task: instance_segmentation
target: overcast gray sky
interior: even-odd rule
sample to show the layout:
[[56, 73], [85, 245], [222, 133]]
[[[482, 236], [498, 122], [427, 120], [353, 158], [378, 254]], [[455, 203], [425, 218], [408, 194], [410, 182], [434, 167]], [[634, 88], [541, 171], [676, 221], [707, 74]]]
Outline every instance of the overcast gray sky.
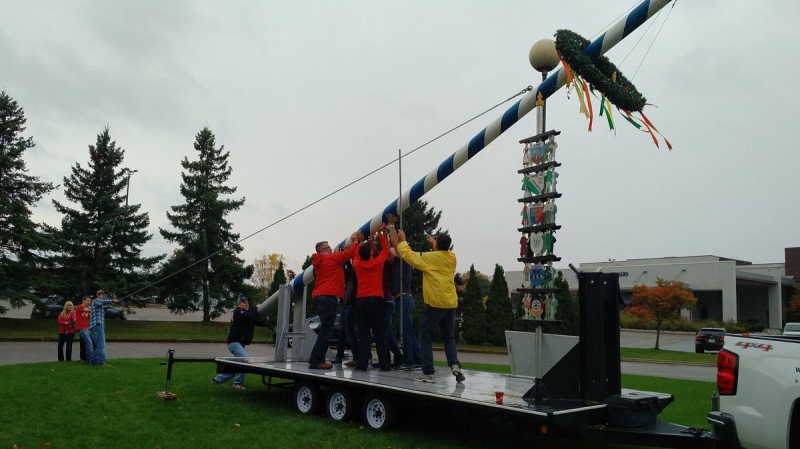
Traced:
[[[30, 173], [60, 185], [76, 161], [86, 167], [89, 146], [108, 124], [112, 138], [126, 151], [124, 165], [137, 170], [130, 184], [130, 200], [150, 213], [152, 238], [147, 254], [169, 253], [173, 248], [158, 235], [158, 227], [168, 227], [165, 211], [184, 200], [179, 193], [181, 159], [198, 157], [192, 146], [197, 132], [207, 125], [229, 152], [237, 195], [247, 197], [244, 207], [229, 218], [243, 237], [280, 219], [392, 159], [507, 98], [541, 79], [526, 60], [530, 45], [564, 27], [592, 39], [638, 2], [625, 0], [593, 1], [277, 1], [0, 1], [0, 86], [24, 108], [36, 147], [25, 154]], [[783, 247], [800, 245], [798, 114], [791, 106], [800, 100], [795, 84], [798, 62], [800, 3], [793, 0], [678, 0], [607, 54], [656, 107], [644, 111], [675, 148], [655, 148], [649, 136], [619, 120], [616, 137], [597, 118], [590, 134], [575, 95], [562, 88], [548, 101], [548, 127], [562, 131], [557, 156], [560, 166], [556, 254], [562, 257], [561, 264], [636, 258], [711, 254], [760, 262], [783, 262]], [[423, 198], [443, 213], [441, 225], [452, 233], [461, 272], [474, 267], [490, 275], [496, 262], [509, 271], [520, 270], [519, 250], [521, 139], [535, 134], [535, 114], [528, 115]], [[297, 270], [318, 240], [340, 241], [398, 197], [398, 172], [396, 164], [243, 242], [245, 261], [273, 251], [285, 255], [288, 268]], [[508, 103], [403, 160], [402, 189], [410, 187], [512, 105]], [[36, 205], [34, 220], [59, 224], [50, 200], [65, 201], [61, 187]]]

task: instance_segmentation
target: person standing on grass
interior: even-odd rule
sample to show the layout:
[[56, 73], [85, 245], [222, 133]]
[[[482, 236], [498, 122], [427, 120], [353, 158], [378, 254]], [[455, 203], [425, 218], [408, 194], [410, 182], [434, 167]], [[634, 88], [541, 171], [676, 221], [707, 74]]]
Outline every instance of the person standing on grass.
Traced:
[[345, 294], [345, 286], [344, 271], [342, 265], [353, 257], [358, 246], [356, 242], [363, 238], [360, 231], [356, 231], [351, 236], [352, 245], [346, 250], [334, 252], [327, 241], [320, 241], [315, 246], [315, 252], [312, 256], [312, 265], [314, 269], [315, 284], [312, 294], [312, 299], [320, 320], [317, 339], [312, 349], [309, 359], [309, 369], [332, 369], [332, 364], [326, 363], [325, 358], [328, 350], [329, 340], [333, 330], [338, 304]]
[[[258, 308], [250, 308], [248, 298], [240, 295], [237, 300], [237, 308], [234, 310], [228, 335], [227, 342], [228, 350], [236, 357], [249, 357], [244, 347], [252, 342], [255, 322], [258, 315]], [[229, 374], [225, 374], [219, 373], [210, 382], [217, 384], [223, 383], [232, 378], [235, 380], [230, 388], [244, 390], [243, 384], [245, 377], [245, 373]]]
[[455, 339], [455, 314], [458, 303], [454, 280], [457, 262], [455, 254], [450, 250], [452, 242], [450, 235], [443, 232], [438, 234], [435, 240], [426, 234], [427, 241], [435, 251], [420, 253], [414, 252], [408, 244], [403, 231], [397, 232], [394, 227], [395, 217], [389, 213], [387, 218], [391, 240], [402, 260], [423, 273], [423, 297], [425, 304], [421, 322], [419, 339], [422, 367], [422, 374], [415, 376], [415, 382], [435, 383], [432, 344], [432, 336], [434, 329], [438, 324], [444, 344], [444, 349], [448, 365], [459, 383], [465, 380], [458, 357]]
[[89, 362], [90, 365], [102, 366], [105, 365], [106, 354], [105, 350], [106, 346], [105, 337], [105, 308], [103, 307], [113, 303], [118, 303], [117, 299], [110, 300], [106, 298], [106, 293], [102, 290], [97, 290], [96, 297], [91, 304], [91, 312], [89, 322], [91, 331], [91, 335], [94, 352], [92, 357]]
[[94, 351], [89, 324], [89, 320], [91, 312], [90, 310], [92, 299], [90, 296], [86, 295], [82, 298], [82, 304], [76, 307], [76, 331], [79, 335], [80, 339], [80, 360], [88, 363], [93, 357]]
[[72, 353], [72, 347], [75, 335], [76, 313], [74, 309], [74, 305], [71, 301], [67, 301], [62, 311], [58, 316], [59, 329], [58, 342], [58, 361], [65, 361], [64, 347], [66, 343], [66, 361], [71, 361]]

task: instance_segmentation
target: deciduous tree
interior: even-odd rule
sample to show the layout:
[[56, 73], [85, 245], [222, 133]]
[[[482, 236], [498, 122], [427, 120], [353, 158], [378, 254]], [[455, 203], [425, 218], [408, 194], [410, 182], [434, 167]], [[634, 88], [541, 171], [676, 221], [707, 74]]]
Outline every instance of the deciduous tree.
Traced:
[[283, 254], [274, 253], [266, 254], [255, 259], [253, 264], [254, 270], [251, 280], [261, 293], [261, 295], [265, 298], [271, 295], [270, 288], [273, 279], [280, 264], [285, 260]]
[[632, 305], [629, 309], [629, 313], [647, 319], [654, 320], [657, 325], [657, 332], [655, 349], [659, 349], [659, 341], [661, 326], [664, 321], [678, 319], [682, 309], [692, 309], [696, 302], [695, 296], [679, 281], [657, 278], [656, 286], [637, 285], [633, 287]]
[[794, 288], [795, 292], [792, 297], [786, 310], [786, 320], [792, 322], [800, 322], [800, 284], [795, 284]]

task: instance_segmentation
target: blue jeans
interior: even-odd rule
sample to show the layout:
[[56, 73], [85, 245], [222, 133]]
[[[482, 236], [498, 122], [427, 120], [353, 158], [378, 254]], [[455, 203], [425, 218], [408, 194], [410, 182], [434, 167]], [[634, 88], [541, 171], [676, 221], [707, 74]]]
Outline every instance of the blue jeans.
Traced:
[[[245, 373], [238, 373], [236, 374], [217, 374], [215, 378], [217, 382], [222, 383], [227, 381], [232, 378], [234, 378], [233, 384], [243, 384], [245, 377]], [[236, 357], [248, 357], [248, 355], [244, 348], [242, 344], [238, 342], [232, 342], [227, 344], [228, 350]]]
[[86, 329], [77, 330], [80, 336], [82, 350], [81, 352], [82, 358], [80, 359], [90, 363], [94, 355], [94, 347], [91, 334], [91, 332], [88, 328]]
[[334, 327], [338, 302], [338, 298], [334, 296], [319, 295], [313, 298], [314, 305], [320, 318], [320, 324], [316, 342], [312, 349], [309, 360], [309, 366], [315, 366], [324, 363], [329, 344], [329, 340]]
[[421, 361], [423, 374], [430, 375], [434, 374], [432, 342], [432, 335], [435, 328], [438, 325], [441, 332], [448, 367], [455, 365], [461, 366], [458, 359], [454, 333], [455, 327], [455, 318], [456, 308], [448, 309], [434, 308], [426, 304], [422, 316], [419, 343], [421, 351]]
[[353, 305], [346, 305], [343, 312], [341, 320], [342, 320], [342, 329], [340, 329], [340, 338], [342, 338], [342, 331], [344, 332], [344, 336], [351, 350], [354, 360], [359, 352], [359, 342], [357, 333], [355, 309]]
[[89, 365], [101, 365], [105, 364], [106, 355], [105, 352], [105, 336], [104, 325], [98, 324], [91, 328], [91, 339], [94, 349], [93, 355], [89, 360]]
[[413, 296], [405, 293], [402, 297], [402, 323], [403, 327], [402, 331], [404, 363], [407, 366], [421, 365], [420, 348], [418, 340], [414, 332], [413, 317], [414, 317], [415, 305]]
[[394, 355], [394, 363], [399, 365], [403, 359], [403, 355], [400, 348], [395, 335], [392, 329], [392, 320], [395, 308], [395, 298], [390, 297], [386, 299], [386, 305], [385, 322], [386, 332], [387, 356]]

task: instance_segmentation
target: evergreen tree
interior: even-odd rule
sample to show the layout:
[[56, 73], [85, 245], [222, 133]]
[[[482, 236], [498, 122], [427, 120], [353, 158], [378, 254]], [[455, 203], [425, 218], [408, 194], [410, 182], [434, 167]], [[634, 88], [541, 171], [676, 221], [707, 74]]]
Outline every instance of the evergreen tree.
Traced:
[[287, 283], [287, 279], [286, 274], [284, 269], [283, 260], [280, 260], [277, 268], [274, 274], [269, 287], [269, 291], [267, 297], [271, 296], [273, 294], [278, 291], [280, 286]]
[[72, 167], [70, 176], [64, 178], [65, 196], [71, 202], [77, 204], [77, 209], [53, 200], [56, 210], [63, 215], [60, 229], [48, 228], [57, 245], [58, 272], [61, 284], [61, 293], [67, 297], [78, 298], [85, 294], [92, 294], [101, 288], [132, 302], [145, 302], [145, 291], [129, 297], [146, 286], [148, 273], [164, 256], [146, 257], [142, 255], [142, 247], [153, 238], [147, 231], [149, 220], [147, 212], [139, 213], [140, 204], [129, 205], [126, 190], [131, 171], [120, 167], [124, 158], [124, 150], [111, 140], [108, 127], [97, 136], [96, 145], [89, 145], [89, 162], [86, 168], [77, 163]]
[[[442, 213], [429, 206], [427, 201], [419, 199], [402, 213], [402, 228], [398, 220], [398, 228], [404, 231], [409, 246], [416, 251], [428, 251], [432, 250], [425, 237], [425, 233], [434, 235], [441, 231], [439, 224]], [[419, 324], [424, 307], [424, 301], [422, 293], [422, 273], [412, 268], [412, 276], [411, 287], [415, 305], [414, 321], [415, 329], [419, 330]], [[458, 328], [455, 335], [458, 336]], [[437, 333], [433, 338], [437, 338]]]
[[509, 296], [509, 292], [503, 269], [499, 264], [496, 264], [486, 305], [486, 319], [487, 325], [486, 336], [486, 340], [490, 345], [505, 346], [505, 330], [512, 329], [514, 318], [512, 307]]
[[469, 273], [470, 275], [467, 281], [462, 304], [461, 306], [463, 319], [462, 330], [462, 338], [469, 344], [484, 344], [486, 335], [486, 313], [479, 283], [474, 265], [472, 265]]
[[555, 318], [560, 323], [551, 331], [554, 333], [579, 336], [579, 319], [578, 302], [576, 297], [569, 289], [569, 285], [560, 271], [558, 271], [553, 282], [553, 287], [559, 289], [559, 292], [555, 294], [558, 304]]
[[224, 150], [224, 146], [216, 147], [214, 134], [206, 127], [196, 135], [194, 147], [198, 154], [197, 161], [190, 161], [185, 157], [181, 163], [183, 170], [180, 191], [186, 200], [184, 204], [173, 206], [166, 215], [175, 231], [160, 228], [161, 235], [168, 241], [178, 244], [179, 248], [166, 264], [161, 267], [162, 282], [160, 296], [169, 299], [169, 307], [173, 312], [181, 313], [203, 309], [203, 321], [210, 321], [235, 306], [235, 297], [244, 291], [243, 281], [252, 277], [253, 267], [236, 256], [243, 248], [238, 244], [239, 234], [233, 233], [231, 223], [225, 218], [229, 213], [239, 209], [246, 199], [228, 199], [223, 196], [235, 194], [236, 188], [225, 185], [232, 171], [227, 162], [230, 153]]
[[[42, 197], [53, 189], [53, 184], [40, 181], [39, 177], [29, 175], [23, 156], [26, 150], [33, 148], [35, 144], [32, 137], [23, 137], [26, 121], [24, 110], [4, 90], [0, 92], [0, 299], [6, 299], [15, 307], [21, 307], [26, 299], [33, 299], [29, 292], [30, 288], [45, 294], [44, 278], [40, 272], [47, 260], [42, 257], [42, 250], [47, 249], [46, 241], [38, 225], [31, 220], [32, 208]], [[0, 315], [7, 311], [4, 307], [0, 307]]]
[[[310, 283], [306, 284], [306, 291], [308, 292], [308, 296], [306, 299], [306, 317], [310, 317], [316, 315], [316, 310], [313, 304], [311, 297], [315, 283], [315, 281], [311, 281]], [[312, 265], [312, 256], [310, 255], [306, 257], [306, 258], [302, 266], [303, 271]], [[302, 295], [303, 293], [302, 291], [296, 295]]]
[[426, 251], [431, 250], [425, 237], [425, 233], [434, 235], [441, 231], [439, 224], [442, 212], [428, 207], [428, 202], [421, 199], [414, 203], [402, 213], [402, 226], [400, 226], [400, 218], [398, 218], [398, 228], [404, 231], [408, 243], [411, 248], [417, 251]]

